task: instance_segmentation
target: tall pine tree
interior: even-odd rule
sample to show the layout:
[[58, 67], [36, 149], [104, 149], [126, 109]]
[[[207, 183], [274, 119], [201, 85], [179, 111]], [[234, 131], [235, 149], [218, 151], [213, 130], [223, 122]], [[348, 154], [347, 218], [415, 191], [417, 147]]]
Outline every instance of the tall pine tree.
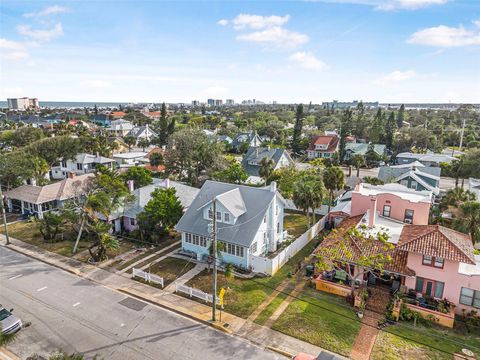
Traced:
[[361, 139], [365, 138], [365, 130], [367, 127], [365, 112], [365, 108], [362, 101], [357, 106], [356, 110], [356, 114], [355, 123], [353, 129], [353, 133], [357, 139]]
[[340, 161], [341, 163], [345, 155], [346, 141], [346, 137], [350, 135], [351, 134], [352, 126], [352, 120], [353, 118], [351, 109], [346, 109], [343, 114], [341, 120], [340, 138], [339, 149], [340, 157]]
[[301, 148], [300, 141], [302, 133], [303, 123], [304, 113], [303, 104], [299, 104], [297, 107], [296, 112], [296, 119], [293, 132], [292, 145], [292, 151], [294, 155], [300, 155]]
[[385, 124], [384, 123], [384, 115], [381, 108], [378, 108], [377, 112], [374, 117], [369, 133], [369, 141], [373, 143], [380, 143], [384, 137]]
[[394, 135], [397, 125], [395, 121], [395, 117], [394, 112], [391, 112], [386, 122], [385, 127], [385, 143], [387, 150], [391, 151], [393, 147], [393, 143]]
[[167, 112], [165, 103], [162, 103], [160, 114], [160, 118], [157, 130], [158, 132], [158, 142], [160, 146], [168, 144], [167, 143], [167, 141], [169, 133], [169, 125], [167, 117]]
[[405, 113], [405, 108], [404, 104], [402, 104], [399, 109], [397, 116], [397, 127], [400, 128], [403, 126], [403, 122], [405, 121], [404, 115], [405, 117], [404, 111]]

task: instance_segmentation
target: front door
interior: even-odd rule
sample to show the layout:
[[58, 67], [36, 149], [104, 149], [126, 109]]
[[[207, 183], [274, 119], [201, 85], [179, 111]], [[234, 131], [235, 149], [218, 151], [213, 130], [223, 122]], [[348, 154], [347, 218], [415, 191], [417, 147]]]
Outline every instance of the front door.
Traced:
[[426, 281], [425, 294], [429, 296], [433, 296], [432, 292], [433, 286], [433, 282], [428, 280]]

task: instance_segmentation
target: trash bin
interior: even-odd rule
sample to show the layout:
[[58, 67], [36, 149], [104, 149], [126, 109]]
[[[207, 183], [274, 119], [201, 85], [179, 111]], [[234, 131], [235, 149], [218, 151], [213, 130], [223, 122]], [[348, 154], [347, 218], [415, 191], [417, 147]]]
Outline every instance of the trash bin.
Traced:
[[310, 265], [312, 264], [308, 265], [307, 265], [305, 269], [306, 275], [307, 277], [311, 277], [313, 275], [314, 269], [314, 265]]

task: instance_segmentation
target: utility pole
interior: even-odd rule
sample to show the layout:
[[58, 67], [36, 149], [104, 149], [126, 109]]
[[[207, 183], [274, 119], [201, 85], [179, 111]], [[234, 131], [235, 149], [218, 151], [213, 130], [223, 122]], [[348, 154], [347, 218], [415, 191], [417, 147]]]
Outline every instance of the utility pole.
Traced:
[[213, 283], [212, 306], [212, 321], [215, 322], [216, 320], [216, 310], [217, 288], [217, 235], [216, 212], [216, 197], [214, 197], [213, 202], [213, 235], [212, 239], [213, 243]]
[[6, 245], [9, 245], [10, 243], [7, 225], [7, 223], [4, 205], [2, 189], [0, 183], [0, 204], [2, 213], [2, 217], [4, 226], [6, 241]]
[[461, 133], [459, 147], [459, 151], [463, 150], [462, 149], [464, 133], [465, 125], [465, 119], [463, 119]]

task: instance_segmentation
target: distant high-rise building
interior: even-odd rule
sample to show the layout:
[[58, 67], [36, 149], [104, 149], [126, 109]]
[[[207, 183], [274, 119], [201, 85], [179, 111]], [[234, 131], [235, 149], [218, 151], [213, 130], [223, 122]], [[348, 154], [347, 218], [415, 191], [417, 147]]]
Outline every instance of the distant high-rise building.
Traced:
[[210, 106], [214, 106], [215, 104], [215, 99], [207, 99], [207, 104]]
[[200, 106], [200, 101], [196, 100], [193, 100], [192, 102], [192, 106]]
[[8, 104], [8, 108], [11, 110], [20, 110], [22, 111], [30, 109], [38, 109], [39, 107], [38, 98], [33, 98], [23, 97], [21, 98], [11, 98], [7, 99]]
[[277, 101], [273, 101], [272, 104], [275, 105], [277, 104]]
[[219, 99], [216, 99], [215, 101], [215, 105], [218, 106], [222, 105], [223, 104], [223, 100]]
[[226, 105], [234, 105], [234, 100], [232, 99], [226, 99]]

